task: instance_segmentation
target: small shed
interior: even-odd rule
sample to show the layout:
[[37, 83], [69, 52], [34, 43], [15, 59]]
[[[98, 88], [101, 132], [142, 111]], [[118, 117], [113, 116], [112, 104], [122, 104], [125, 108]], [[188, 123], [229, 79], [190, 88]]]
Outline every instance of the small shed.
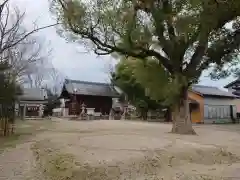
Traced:
[[96, 113], [97, 112], [101, 112], [103, 114], [109, 114], [110, 110], [112, 107], [112, 98], [115, 98], [119, 96], [119, 95], [115, 89], [111, 84], [104, 83], [92, 82], [74, 80], [66, 79], [64, 83], [60, 97], [61, 98], [65, 99], [65, 108], [68, 108], [69, 115], [76, 115], [80, 114], [83, 103], [86, 108], [94, 108]]
[[198, 85], [194, 85], [193, 87], [192, 85], [192, 91], [195, 92], [199, 93], [203, 98], [203, 111], [201, 110], [203, 114], [204, 122], [205, 123], [228, 123], [233, 121], [236, 117], [237, 109], [236, 104], [236, 100], [239, 97], [229, 92], [221, 89], [217, 87]]

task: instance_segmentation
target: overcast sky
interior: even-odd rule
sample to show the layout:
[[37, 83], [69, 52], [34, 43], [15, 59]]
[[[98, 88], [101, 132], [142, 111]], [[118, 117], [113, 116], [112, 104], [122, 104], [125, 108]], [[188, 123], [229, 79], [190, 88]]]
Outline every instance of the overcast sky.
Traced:
[[[69, 43], [63, 38], [58, 35], [55, 28], [49, 28], [39, 32], [39, 35], [47, 41], [50, 41], [50, 45], [53, 49], [51, 60], [54, 67], [60, 71], [66, 76], [71, 79], [90, 81], [97, 82], [108, 82], [108, 76], [107, 71], [110, 64], [114, 64], [115, 60], [110, 57], [98, 57], [93, 53], [86, 53], [85, 48], [80, 45], [72, 43]], [[44, 25], [48, 25], [54, 23], [54, 19], [49, 11], [49, 7], [48, 0], [12, 0], [19, 8], [26, 11], [26, 16], [25, 22], [30, 29], [32, 27], [31, 23], [37, 19], [39, 26]], [[231, 78], [224, 79], [217, 81], [212, 81], [207, 77], [206, 77], [208, 73], [204, 73], [201, 79], [200, 83], [205, 85], [222, 87], [234, 79]]]

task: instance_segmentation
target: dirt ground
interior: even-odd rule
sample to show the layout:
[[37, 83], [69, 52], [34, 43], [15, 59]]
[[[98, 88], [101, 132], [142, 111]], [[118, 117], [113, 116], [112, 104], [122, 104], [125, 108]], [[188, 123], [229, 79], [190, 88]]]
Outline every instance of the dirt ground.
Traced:
[[105, 120], [81, 122], [64, 120], [65, 119], [54, 119], [51, 121], [47, 120], [43, 121], [27, 121], [21, 124], [19, 128], [32, 129], [28, 136], [12, 141], [11, 146], [2, 147], [3, 151], [0, 154], [0, 180], [24, 180], [28, 179], [41, 180], [129, 180], [207, 180], [240, 180], [240, 125], [196, 125], [194, 127], [198, 135], [196, 136], [177, 135], [169, 133], [171, 125], [167, 124], [126, 121], [113, 121]]

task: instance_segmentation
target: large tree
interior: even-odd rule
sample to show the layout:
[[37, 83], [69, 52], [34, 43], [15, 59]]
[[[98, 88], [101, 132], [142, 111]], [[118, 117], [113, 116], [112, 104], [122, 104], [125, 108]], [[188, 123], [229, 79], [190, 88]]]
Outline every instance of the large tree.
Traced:
[[123, 56], [132, 57], [142, 60], [149, 58], [155, 59], [160, 67], [170, 76], [170, 82], [176, 85], [175, 89], [178, 94], [175, 94], [177, 101], [174, 108], [175, 110], [172, 132], [183, 134], [195, 134], [189, 116], [187, 96], [188, 87], [199, 78], [203, 70], [207, 69], [212, 64], [217, 65], [216, 68], [221, 69], [225, 63], [229, 63], [238, 53], [240, 41], [240, 29], [239, 25], [240, 5], [240, 1], [236, 0], [117, 0], [94, 0], [90, 1], [80, 0], [54, 0], [53, 8], [59, 18], [64, 24], [64, 28], [71, 33], [71, 39], [81, 38], [85, 44], [89, 44], [94, 50], [96, 54], [103, 55], [116, 53]]

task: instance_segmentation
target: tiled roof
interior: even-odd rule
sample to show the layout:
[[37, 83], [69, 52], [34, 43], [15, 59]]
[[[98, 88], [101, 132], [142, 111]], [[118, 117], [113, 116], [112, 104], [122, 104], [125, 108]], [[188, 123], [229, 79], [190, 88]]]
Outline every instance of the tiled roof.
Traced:
[[224, 86], [224, 88], [228, 88], [234, 86], [235, 85], [239, 85], [240, 83], [240, 78], [237, 79]]
[[47, 93], [44, 89], [38, 88], [23, 88], [23, 94], [20, 96], [19, 97], [20, 100], [34, 100], [39, 101], [48, 99], [47, 98]]
[[193, 85], [192, 88], [192, 90], [199, 93], [203, 95], [215, 96], [230, 97], [238, 97], [236, 96], [231, 93], [220, 89], [216, 87], [209, 86], [197, 85]]
[[79, 94], [84, 95], [99, 96], [116, 97], [118, 96], [118, 93], [116, 91], [110, 84], [104, 83], [91, 82], [83, 81], [72, 80], [66, 79], [64, 84], [67, 91], [72, 94]]

